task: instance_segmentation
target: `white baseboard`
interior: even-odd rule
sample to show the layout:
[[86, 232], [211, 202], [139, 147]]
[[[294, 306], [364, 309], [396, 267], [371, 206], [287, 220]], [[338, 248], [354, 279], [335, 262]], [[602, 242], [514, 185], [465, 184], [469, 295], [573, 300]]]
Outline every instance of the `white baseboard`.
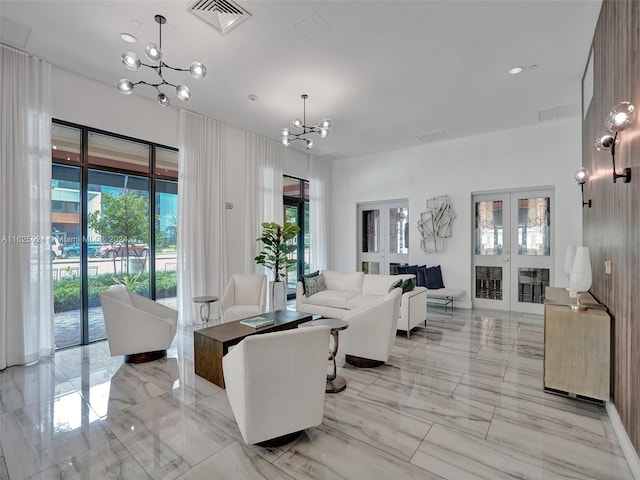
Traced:
[[633, 476], [635, 480], [640, 480], [640, 459], [622, 423], [614, 404], [610, 402], [606, 402], [606, 410], [611, 421], [615, 433]]

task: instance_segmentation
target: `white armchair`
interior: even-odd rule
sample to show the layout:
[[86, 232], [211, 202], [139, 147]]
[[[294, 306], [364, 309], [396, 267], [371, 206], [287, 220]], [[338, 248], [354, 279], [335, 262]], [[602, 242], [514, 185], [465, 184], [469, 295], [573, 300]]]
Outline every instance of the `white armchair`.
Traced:
[[227, 322], [260, 314], [266, 311], [267, 276], [263, 274], [237, 274], [232, 276], [226, 288], [220, 303], [221, 316], [223, 322]]
[[158, 359], [166, 355], [166, 350], [171, 344], [176, 334], [178, 311], [127, 290], [121, 285], [113, 285], [105, 292], [100, 295], [108, 343], [111, 356], [125, 355], [125, 363], [139, 363]]
[[383, 365], [389, 358], [395, 339], [400, 305], [402, 294], [402, 289], [396, 288], [384, 296], [381, 302], [350, 311], [344, 319], [349, 325], [347, 329], [340, 333], [340, 351], [345, 354], [345, 362], [357, 367], [366, 368]]
[[319, 326], [311, 328], [302, 328], [248, 336], [223, 357], [223, 373], [227, 395], [238, 426], [245, 443], [271, 447], [288, 443], [303, 430], [319, 425], [323, 418], [330, 332], [329, 327]]

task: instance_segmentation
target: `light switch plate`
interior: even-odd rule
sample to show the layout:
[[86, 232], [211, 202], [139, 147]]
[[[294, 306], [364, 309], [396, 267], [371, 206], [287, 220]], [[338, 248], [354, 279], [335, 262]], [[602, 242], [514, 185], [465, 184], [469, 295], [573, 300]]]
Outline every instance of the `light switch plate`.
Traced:
[[611, 262], [610, 260], [606, 260], [605, 263], [605, 274], [611, 275], [612, 271], [611, 272], [612, 265], [611, 267]]

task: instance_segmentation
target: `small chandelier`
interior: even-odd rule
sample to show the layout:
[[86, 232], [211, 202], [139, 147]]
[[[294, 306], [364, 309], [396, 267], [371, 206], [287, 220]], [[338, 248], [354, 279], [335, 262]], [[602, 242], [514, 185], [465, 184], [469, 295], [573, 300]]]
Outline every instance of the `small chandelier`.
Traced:
[[326, 118], [322, 120], [319, 124], [312, 126], [306, 126], [306, 100], [308, 97], [307, 93], [300, 96], [303, 100], [303, 120], [296, 118], [292, 123], [295, 128], [302, 129], [302, 132], [296, 133], [292, 132], [289, 128], [283, 128], [281, 132], [282, 134], [282, 144], [285, 146], [289, 146], [290, 142], [294, 140], [301, 140], [306, 142], [306, 148], [311, 149], [314, 143], [312, 139], [306, 137], [308, 134], [313, 133], [319, 134], [321, 138], [326, 138], [329, 132], [329, 128], [331, 127], [331, 120]]
[[167, 85], [175, 88], [177, 97], [183, 101], [189, 101], [191, 94], [189, 87], [185, 85], [178, 85], [168, 82], [164, 77], [162, 71], [165, 68], [176, 71], [189, 72], [195, 79], [200, 79], [206, 76], [207, 71], [205, 65], [200, 62], [195, 62], [187, 69], [170, 67], [162, 59], [162, 25], [166, 23], [166, 18], [161, 15], [154, 15], [155, 22], [159, 24], [159, 44], [149, 43], [145, 48], [145, 53], [148, 59], [157, 63], [153, 65], [142, 63], [139, 57], [133, 52], [129, 52], [123, 53], [121, 59], [126, 68], [132, 70], [137, 70], [142, 66], [154, 69], [160, 78], [160, 82], [154, 83], [139, 81], [134, 83], [127, 79], [121, 79], [117, 84], [117, 89], [123, 94], [127, 95], [132, 93], [135, 85], [142, 84], [154, 87], [158, 92], [157, 100], [160, 105], [165, 107], [170, 104], [169, 99], [166, 94], [161, 91], [159, 87], [163, 85]]

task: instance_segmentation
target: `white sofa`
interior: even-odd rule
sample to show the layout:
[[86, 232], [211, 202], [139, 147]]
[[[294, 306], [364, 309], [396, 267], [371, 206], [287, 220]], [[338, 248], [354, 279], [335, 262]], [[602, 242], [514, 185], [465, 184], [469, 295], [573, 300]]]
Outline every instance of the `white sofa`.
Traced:
[[[327, 289], [310, 296], [304, 295], [302, 282], [297, 282], [296, 301], [296, 310], [300, 312], [321, 315], [325, 317], [344, 319], [353, 310], [380, 302], [389, 291], [390, 286], [400, 279], [404, 280], [415, 276], [411, 274], [391, 275], [366, 274], [362, 272], [342, 272], [331, 270], [321, 270]], [[405, 331], [408, 337], [412, 328], [421, 323], [426, 322], [427, 308], [426, 287], [417, 287], [402, 295], [397, 325], [398, 330]]]

